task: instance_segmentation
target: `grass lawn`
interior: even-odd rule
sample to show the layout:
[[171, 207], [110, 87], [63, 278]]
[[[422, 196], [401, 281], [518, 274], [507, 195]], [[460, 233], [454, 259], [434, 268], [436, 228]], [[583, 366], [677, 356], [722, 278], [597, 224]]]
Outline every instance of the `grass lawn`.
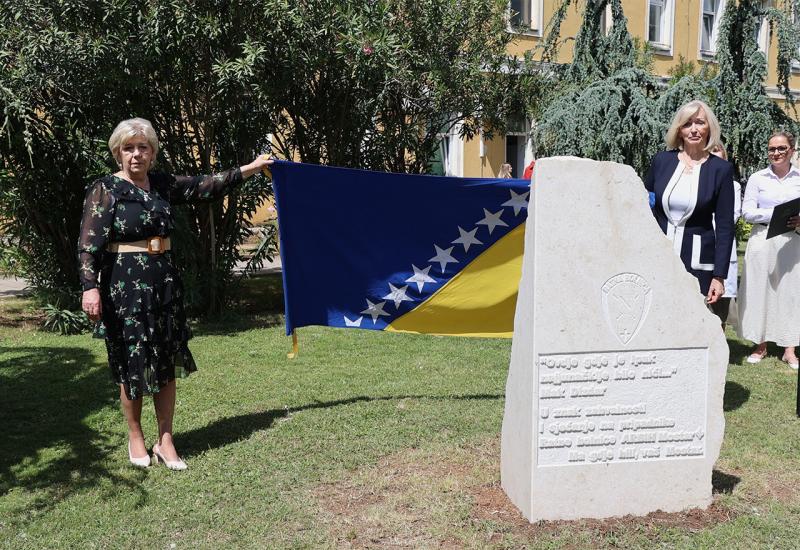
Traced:
[[[300, 357], [289, 361], [290, 340], [283, 335], [278, 279], [267, 277], [248, 282], [242, 289], [241, 305], [223, 321], [196, 325], [192, 349], [201, 370], [179, 384], [176, 424], [177, 445], [190, 467], [186, 472], [170, 472], [162, 467], [135, 469], [126, 462], [126, 433], [105, 362], [104, 342], [84, 336], [63, 337], [37, 331], [29, 302], [18, 298], [0, 301], [0, 509], [0, 546], [7, 548], [185, 548], [208, 547], [301, 548], [313, 547], [632, 548], [797, 548], [800, 542], [800, 421], [794, 416], [796, 375], [773, 357], [756, 366], [740, 365], [749, 348], [730, 334], [731, 356], [725, 402], [727, 429], [715, 475], [716, 499], [710, 511], [613, 520], [531, 525], [520, 519], [499, 490], [499, 442], [510, 341], [419, 336], [314, 328], [300, 330]], [[156, 424], [148, 398], [145, 416], [146, 436], [153, 441]]]

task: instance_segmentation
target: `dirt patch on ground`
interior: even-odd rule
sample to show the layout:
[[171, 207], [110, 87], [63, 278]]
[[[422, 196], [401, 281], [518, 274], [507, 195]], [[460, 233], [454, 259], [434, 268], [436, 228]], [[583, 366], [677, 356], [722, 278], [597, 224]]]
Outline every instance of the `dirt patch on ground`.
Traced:
[[757, 500], [773, 500], [785, 504], [796, 504], [800, 498], [800, 476], [794, 475], [790, 475], [786, 473], [772, 472], [769, 478], [763, 479], [754, 487], [747, 491], [754, 493], [753, 498]]
[[13, 328], [17, 328], [30, 330], [40, 328], [45, 319], [45, 314], [39, 309], [24, 308], [18, 307], [14, 308], [6, 307], [7, 308], [0, 307], [0, 326]]
[[477, 520], [486, 520], [500, 523], [508, 526], [522, 538], [531, 539], [560, 532], [567, 528], [579, 528], [593, 534], [599, 546], [606, 536], [615, 532], [637, 530], [646, 532], [666, 528], [677, 528], [692, 532], [700, 531], [731, 520], [735, 514], [721, 504], [717, 495], [711, 505], [707, 510], [694, 509], [678, 513], [654, 512], [642, 517], [629, 515], [622, 517], [597, 520], [557, 521], [542, 521], [532, 524], [528, 522], [510, 501], [498, 482], [476, 488], [472, 517]]
[[317, 487], [313, 492], [314, 498], [319, 502], [324, 520], [339, 547], [360, 548], [462, 548], [463, 544], [437, 525], [446, 516], [461, 506], [467, 513], [465, 486], [474, 477], [467, 464], [431, 460], [431, 456], [412, 453], [387, 457], [371, 468], [354, 472], [352, 477]]
[[581, 534], [579, 546], [606, 546], [615, 534], [636, 532], [656, 541], [665, 528], [675, 528], [690, 532], [701, 531], [731, 520], [737, 514], [722, 503], [722, 494], [733, 491], [739, 479], [737, 475], [715, 472], [715, 492], [713, 504], [706, 510], [696, 509], [678, 513], [654, 512], [643, 517], [628, 516], [603, 520], [564, 521], [529, 523], [511, 503], [499, 484], [499, 441], [491, 440], [479, 445], [438, 452], [409, 451], [384, 458], [377, 465], [355, 471], [345, 479], [315, 487], [311, 496], [318, 502], [323, 521], [340, 547], [355, 548], [410, 548], [427, 547], [452, 548], [526, 545], [534, 540], [559, 538], [566, 532]]

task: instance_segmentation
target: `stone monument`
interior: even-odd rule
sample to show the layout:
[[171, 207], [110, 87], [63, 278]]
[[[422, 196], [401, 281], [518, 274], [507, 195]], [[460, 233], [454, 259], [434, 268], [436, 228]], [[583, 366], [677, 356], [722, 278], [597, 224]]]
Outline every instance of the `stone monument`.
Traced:
[[502, 431], [501, 477], [504, 490], [529, 521], [608, 517], [630, 514], [643, 515], [656, 510], [671, 512], [710, 505], [712, 468], [718, 457], [724, 431], [723, 398], [729, 351], [717, 317], [707, 310], [696, 279], [688, 273], [652, 217], [643, 183], [628, 165], [566, 157], [537, 160], [526, 228], [525, 251], [516, 315]]

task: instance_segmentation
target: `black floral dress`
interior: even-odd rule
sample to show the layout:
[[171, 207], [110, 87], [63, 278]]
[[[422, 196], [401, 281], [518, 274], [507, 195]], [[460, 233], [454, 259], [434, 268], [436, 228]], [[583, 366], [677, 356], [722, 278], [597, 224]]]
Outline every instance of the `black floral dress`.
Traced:
[[128, 399], [138, 399], [143, 395], [155, 393], [177, 376], [186, 376], [197, 369], [187, 343], [191, 336], [184, 309], [182, 283], [170, 251], [158, 255], [141, 252], [110, 253], [107, 249], [108, 243], [137, 241], [154, 236], [168, 237], [173, 229], [174, 223], [171, 206], [182, 202], [217, 199], [243, 180], [239, 168], [211, 176], [182, 177], [156, 173], [149, 174], [150, 192], [145, 191], [124, 179], [111, 175], [97, 180], [89, 186], [85, 200], [78, 249], [81, 282], [84, 290], [99, 288], [102, 307], [102, 317], [95, 330], [95, 337], [105, 337], [112, 377], [119, 384], [123, 384]]

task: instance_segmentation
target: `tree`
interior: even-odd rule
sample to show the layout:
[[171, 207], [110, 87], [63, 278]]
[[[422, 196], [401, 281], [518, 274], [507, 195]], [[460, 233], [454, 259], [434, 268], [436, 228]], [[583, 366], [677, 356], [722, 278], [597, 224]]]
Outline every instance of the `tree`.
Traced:
[[[167, 170], [174, 173], [205, 174], [245, 164], [267, 149], [273, 109], [271, 103], [259, 101], [246, 88], [220, 83], [217, 68], [218, 60], [242, 55], [242, 34], [257, 30], [250, 20], [250, 4], [246, 2], [222, 2], [207, 0], [193, 3], [160, 1], [143, 5], [132, 30], [132, 42], [142, 46], [125, 53], [118, 62], [131, 67], [131, 76], [141, 84], [129, 96], [133, 112], [141, 113], [156, 125], [164, 149], [163, 162]], [[263, 177], [258, 176], [227, 196], [225, 200], [209, 204], [187, 205], [178, 211], [177, 256], [183, 271], [187, 295], [195, 310], [213, 314], [219, 313], [225, 302], [233, 268], [241, 256], [237, 247], [248, 236], [249, 218], [272, 191]], [[261, 250], [270, 257], [276, 250], [273, 245]]]
[[[781, 127], [794, 130], [798, 125], [779, 105], [767, 97], [764, 87], [767, 70], [766, 60], [757, 43], [757, 32], [764, 19], [778, 36], [778, 64], [779, 87], [785, 98], [787, 108], [796, 116], [789, 86], [792, 61], [797, 60], [800, 30], [792, 22], [800, 2], [788, 0], [779, 7], [766, 7], [758, 0], [729, 0], [721, 22], [717, 47], [717, 71], [704, 67], [698, 74], [686, 69], [664, 86], [653, 77], [647, 64], [647, 54], [639, 54], [628, 32], [620, 0], [587, 0], [582, 13], [583, 20], [575, 41], [573, 62], [551, 70], [554, 94], [547, 100], [535, 130], [535, 141], [540, 155], [566, 154], [630, 164], [640, 175], [646, 173], [652, 155], [664, 147], [664, 134], [673, 115], [679, 106], [692, 99], [703, 99], [714, 109], [720, 120], [724, 140], [740, 173], [745, 177], [765, 164], [764, 145], [773, 129]], [[541, 52], [543, 62], [555, 60], [561, 42], [559, 32], [568, 7], [578, 4], [578, 0], [562, 0], [548, 28]], [[608, 36], [604, 36], [599, 26], [600, 16], [608, 4], [612, 7], [613, 25]]]
[[[628, 31], [620, 0], [587, 0], [582, 13], [582, 22], [575, 40], [572, 62], [554, 71], [553, 93], [536, 124], [534, 141], [539, 155], [571, 155], [630, 164], [641, 174], [647, 169], [651, 156], [662, 146], [665, 123], [658, 104], [659, 86], [648, 70], [649, 57], [637, 49]], [[578, 4], [577, 0], [562, 0], [548, 28], [540, 51], [544, 62], [549, 63], [556, 59], [561, 43], [559, 33], [569, 5]], [[600, 29], [600, 19], [608, 4], [611, 8], [613, 23], [607, 36]]]
[[[206, 173], [249, 161], [266, 146], [269, 115], [244, 89], [220, 87], [214, 67], [216, 59], [240, 55], [241, 28], [247, 20], [248, 6], [243, 3], [153, 1], [132, 7], [126, 0], [98, 3], [73, 0], [8, 1], [0, 5], [0, 104], [5, 118], [0, 130], [0, 216], [4, 258], [14, 258], [17, 269], [46, 300], [68, 305], [76, 303], [78, 278], [75, 253], [84, 187], [92, 179], [114, 169], [104, 143], [117, 121], [137, 115], [152, 120], [162, 144], [161, 169], [184, 174]], [[235, 245], [245, 237], [246, 219], [270, 191], [262, 177], [234, 193], [222, 204], [183, 207], [178, 216], [178, 263], [182, 265], [190, 303], [197, 311], [216, 312], [221, 307], [238, 253]]]
[[425, 173], [438, 145], [440, 133], [459, 123], [463, 135], [472, 136], [482, 128], [502, 127], [508, 114], [521, 107], [515, 65], [507, 62], [505, 50], [512, 36], [507, 31], [507, 5], [505, 0], [328, 0], [292, 2], [265, 0], [258, 2], [252, 18], [262, 33], [252, 35], [242, 46], [243, 55], [220, 61], [218, 68], [224, 85], [245, 87], [262, 100], [275, 106], [274, 120], [276, 148], [282, 156], [308, 162], [400, 172]]
[[719, 71], [715, 81], [717, 97], [714, 108], [722, 126], [723, 137], [740, 174], [745, 178], [766, 164], [766, 143], [773, 130], [781, 128], [797, 133], [798, 125], [782, 107], [767, 97], [764, 85], [767, 73], [767, 60], [759, 48], [757, 37], [763, 20], [778, 37], [777, 57], [778, 87], [786, 100], [786, 107], [796, 118], [797, 114], [789, 85], [792, 63], [797, 60], [800, 43], [800, 31], [792, 18], [800, 6], [796, 0], [787, 0], [779, 7], [767, 7], [757, 0], [729, 0], [720, 24], [717, 51]]
[[[103, 124], [98, 114], [116, 101], [103, 93], [104, 89], [116, 90], [110, 43], [101, 35], [78, 31], [84, 15], [90, 29], [98, 14], [90, 11], [80, 15], [71, 3], [47, 6], [42, 3], [9, 1], [0, 5], [0, 67], [0, 102], [4, 117], [0, 135], [0, 211], [3, 257], [14, 257], [17, 269], [29, 279], [34, 288], [47, 292], [46, 300], [67, 302], [77, 284], [75, 252], [83, 191], [88, 175], [103, 172], [102, 135], [108, 135], [108, 123]], [[92, 81], [89, 86], [82, 86], [88, 80]]]
[[[504, 125], [506, 115], [521, 108], [516, 64], [507, 62], [505, 48], [509, 41], [505, 0], [331, 0], [288, 2], [284, 0], [183, 2], [159, 0], [135, 4], [122, 0], [99, 3], [76, 0], [8, 0], [0, 5], [0, 104], [5, 118], [0, 128], [0, 214], [4, 264], [15, 266], [47, 300], [74, 304], [78, 295], [75, 248], [84, 186], [95, 177], [114, 169], [104, 144], [114, 125], [122, 119], [138, 115], [153, 121], [162, 144], [161, 168], [175, 173], [198, 174], [244, 163], [267, 147], [269, 133], [275, 137], [278, 152], [286, 158], [382, 170], [425, 172], [437, 148], [440, 132], [460, 122], [463, 135]], [[189, 301], [199, 311], [219, 312], [248, 219], [270, 188], [259, 179], [220, 203], [180, 209], [176, 234], [178, 262], [183, 268]]]

